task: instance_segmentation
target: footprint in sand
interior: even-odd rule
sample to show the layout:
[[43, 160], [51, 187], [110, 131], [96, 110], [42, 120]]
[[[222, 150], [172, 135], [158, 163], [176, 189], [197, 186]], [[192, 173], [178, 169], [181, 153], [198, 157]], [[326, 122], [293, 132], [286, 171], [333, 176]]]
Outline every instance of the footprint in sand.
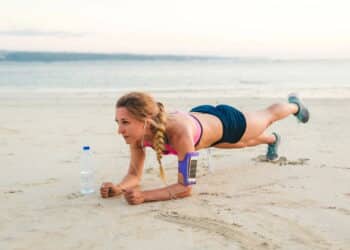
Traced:
[[58, 181], [58, 179], [54, 178], [51, 178], [41, 181], [29, 183], [21, 183], [20, 185], [27, 187], [31, 187], [36, 186], [46, 185], [54, 183]]
[[201, 192], [200, 191], [199, 196], [213, 196], [218, 197], [219, 195], [222, 199], [222, 197], [230, 199], [232, 198], [232, 196], [225, 193], [209, 192]]
[[300, 158], [296, 160], [289, 160], [284, 156], [282, 156], [277, 159], [273, 161], [268, 160], [265, 155], [260, 155], [252, 159], [253, 161], [258, 162], [269, 162], [267, 163], [277, 164], [281, 166], [290, 165], [304, 165], [311, 159], [305, 158]]
[[20, 193], [24, 192], [21, 190], [11, 190], [3, 192], [6, 194], [11, 194]]
[[209, 196], [219, 196], [220, 194], [216, 192], [212, 193], [206, 192], [200, 192], [199, 195], [202, 196], [202, 195]]
[[83, 197], [84, 195], [78, 192], [74, 193], [72, 193], [66, 196], [68, 198], [66, 199], [72, 200], [73, 199], [77, 199]]
[[327, 206], [323, 207], [320, 207], [324, 209], [336, 210], [336, 211], [341, 213], [345, 215], [350, 215], [350, 210], [345, 208], [339, 208], [335, 206]]

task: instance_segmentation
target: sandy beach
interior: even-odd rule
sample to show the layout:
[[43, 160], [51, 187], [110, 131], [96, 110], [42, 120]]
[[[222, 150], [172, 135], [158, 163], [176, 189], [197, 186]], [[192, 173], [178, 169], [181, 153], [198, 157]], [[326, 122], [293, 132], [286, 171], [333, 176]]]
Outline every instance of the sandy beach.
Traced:
[[[274, 163], [264, 161], [266, 146], [232, 150], [211, 149], [210, 162], [206, 150], [202, 151], [197, 183], [190, 198], [131, 206], [122, 198], [102, 199], [97, 192], [87, 196], [80, 195], [79, 161], [82, 145], [91, 145], [96, 171], [96, 190], [103, 181], [117, 182], [126, 174], [128, 163], [128, 147], [117, 134], [114, 119], [114, 105], [119, 93], [0, 93], [0, 160], [1, 164], [0, 187], [0, 249], [6, 250], [15, 249], [148, 249], [156, 250], [215, 249], [350, 249], [350, 166], [348, 157], [350, 142], [350, 99], [333, 98], [321, 99], [316, 97], [304, 99], [311, 111], [311, 121], [307, 124], [299, 124], [293, 116], [271, 126], [270, 131], [278, 131], [282, 137], [279, 160]], [[186, 110], [197, 104], [229, 103], [242, 110], [257, 110], [283, 98], [242, 98], [190, 96], [154, 93], [170, 110]], [[150, 156], [147, 160], [142, 182], [142, 189], [151, 189], [163, 186], [153, 152], [149, 151]], [[173, 156], [163, 159], [169, 182], [175, 182], [177, 177], [177, 159]]]

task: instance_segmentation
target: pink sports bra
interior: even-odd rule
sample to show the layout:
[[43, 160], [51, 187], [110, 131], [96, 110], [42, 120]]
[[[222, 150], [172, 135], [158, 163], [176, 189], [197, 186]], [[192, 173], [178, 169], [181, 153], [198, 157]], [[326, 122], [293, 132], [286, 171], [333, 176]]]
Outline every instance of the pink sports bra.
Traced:
[[[203, 129], [202, 125], [198, 119], [193, 115], [186, 113], [177, 111], [177, 112], [174, 113], [178, 113], [190, 116], [195, 122], [196, 130], [194, 131], [196, 131], [193, 137], [193, 142], [194, 146], [197, 146], [200, 141], [201, 137], [202, 137]], [[168, 142], [168, 138], [166, 136], [165, 139], [166, 142], [164, 146], [165, 146], [165, 150], [163, 152], [164, 155], [170, 154], [177, 155], [177, 151], [174, 149], [172, 147]], [[144, 147], [152, 147], [153, 149], [153, 146], [150, 142], [146, 141], [144, 141]]]

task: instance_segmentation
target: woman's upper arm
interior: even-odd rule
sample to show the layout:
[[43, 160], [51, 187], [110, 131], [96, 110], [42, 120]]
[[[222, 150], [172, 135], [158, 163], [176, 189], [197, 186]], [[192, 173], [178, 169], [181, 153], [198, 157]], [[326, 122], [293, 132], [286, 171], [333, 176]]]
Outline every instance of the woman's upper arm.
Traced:
[[188, 174], [189, 169], [189, 165], [188, 165], [195, 151], [195, 148], [193, 144], [192, 135], [187, 133], [184, 133], [180, 136], [178, 136], [176, 142], [172, 145], [174, 145], [174, 149], [177, 151], [178, 157], [178, 183], [183, 185], [190, 189], [190, 185], [195, 183], [195, 180], [190, 178]]
[[192, 132], [187, 129], [184, 129], [182, 132], [173, 137], [172, 144], [174, 148], [177, 152], [179, 161], [182, 161], [185, 157], [187, 153], [196, 151], [195, 150], [195, 148], [193, 144], [193, 137], [191, 133]]
[[143, 149], [142, 148], [130, 145], [130, 163], [129, 167], [128, 174], [134, 175], [140, 178], [141, 178], [144, 166], [145, 158], [145, 153]]

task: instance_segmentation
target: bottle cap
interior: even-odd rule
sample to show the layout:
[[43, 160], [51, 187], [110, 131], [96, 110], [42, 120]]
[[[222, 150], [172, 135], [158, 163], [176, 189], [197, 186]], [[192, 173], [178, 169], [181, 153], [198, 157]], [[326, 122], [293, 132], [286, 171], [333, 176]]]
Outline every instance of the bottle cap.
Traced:
[[83, 150], [90, 150], [90, 146], [83, 146]]

